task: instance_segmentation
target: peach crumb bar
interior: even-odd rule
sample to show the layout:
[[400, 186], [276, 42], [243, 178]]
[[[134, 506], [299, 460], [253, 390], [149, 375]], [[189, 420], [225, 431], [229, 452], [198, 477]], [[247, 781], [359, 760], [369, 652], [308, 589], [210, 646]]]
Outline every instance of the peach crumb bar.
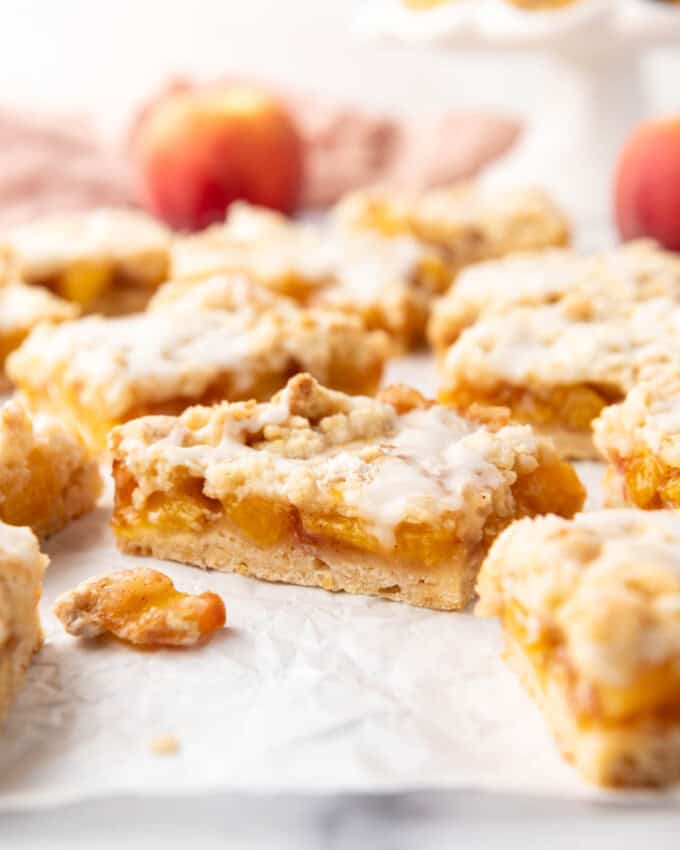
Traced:
[[26, 672], [34, 655], [42, 645], [43, 637], [38, 608], [40, 598], [42, 579], [48, 560], [40, 551], [37, 539], [30, 529], [11, 526], [0, 522], [0, 722], [5, 717], [24, 680]]
[[219, 272], [238, 270], [269, 289], [295, 299], [302, 305], [333, 309], [359, 315], [368, 327], [386, 330], [399, 349], [410, 348], [422, 341], [432, 298], [446, 290], [450, 282], [448, 269], [437, 251], [427, 248], [409, 237], [389, 241], [378, 234], [352, 232], [345, 229], [298, 223], [272, 212], [243, 203], [233, 204], [224, 225], [215, 225], [202, 233], [177, 238], [172, 246], [172, 279], [197, 279]]
[[621, 312], [631, 304], [664, 296], [680, 303], [680, 255], [664, 250], [651, 241], [638, 240], [609, 250], [588, 254], [580, 254], [566, 250], [551, 250], [518, 254], [477, 264], [461, 272], [454, 287], [434, 303], [428, 327], [428, 339], [439, 356], [456, 340], [463, 330], [486, 316], [503, 314], [517, 307], [532, 307], [560, 303], [573, 315], [609, 317]]
[[76, 305], [58, 297], [42, 288], [30, 286], [19, 282], [10, 282], [0, 288], [0, 390], [8, 388], [9, 384], [5, 374], [5, 362], [8, 355], [21, 344], [35, 326], [44, 321], [56, 323], [76, 318], [79, 311]]
[[654, 376], [643, 379], [630, 391], [623, 402], [606, 408], [593, 424], [595, 444], [608, 463], [605, 479], [605, 499], [609, 506], [627, 505], [645, 509], [680, 508], [680, 368], [656, 369]]
[[504, 314], [488, 316], [467, 329], [447, 351], [441, 363], [442, 381], [439, 397], [442, 402], [464, 409], [471, 404], [501, 405], [510, 408], [513, 420], [532, 424], [538, 432], [552, 437], [562, 453], [573, 458], [588, 459], [598, 457], [592, 438], [592, 422], [608, 405], [619, 402], [649, 369], [677, 359], [680, 352], [680, 313], [675, 302], [662, 297], [620, 308], [619, 314], [606, 318], [592, 313], [588, 304], [580, 303], [575, 311], [571, 301], [532, 308], [519, 307]]
[[559, 460], [551, 445], [536, 439], [530, 428], [463, 418], [404, 387], [389, 388], [377, 399], [344, 395], [323, 387], [309, 375], [298, 375], [268, 403], [249, 402], [190, 408], [179, 417], [145, 417], [115, 429], [109, 437], [116, 490], [113, 525], [119, 547], [129, 554], [148, 555], [263, 579], [378, 596], [438, 609], [461, 609], [471, 600], [477, 570], [494, 536], [517, 517], [552, 511], [569, 517], [581, 507], [585, 493], [572, 467]]
[[129, 313], [143, 308], [158, 285], [167, 278], [169, 269], [169, 235], [164, 227], [142, 212], [126, 209], [103, 209], [49, 216], [15, 227], [2, 237], [13, 253], [18, 274], [25, 283], [42, 285], [65, 299], [76, 302], [86, 311], [110, 314]]
[[677, 624], [680, 607], [680, 531], [676, 513], [663, 511], [649, 513], [628, 509], [581, 513], [570, 521], [553, 516], [522, 520], [504, 531], [494, 543], [479, 573], [477, 614], [501, 617], [505, 641], [505, 656], [544, 713], [564, 756], [592, 782], [608, 786], [657, 786], [680, 779], [680, 631]]
[[103, 450], [109, 429], [134, 417], [156, 413], [177, 414], [190, 405], [224, 400], [267, 399], [293, 375], [306, 370], [333, 387], [355, 393], [373, 393], [378, 387], [388, 350], [387, 340], [380, 331], [367, 331], [357, 317], [330, 312], [305, 310], [286, 300], [260, 293], [236, 279], [225, 278], [220, 283], [220, 310], [187, 306], [185, 301], [169, 302], [139, 315], [115, 318], [90, 317], [56, 326], [40, 325], [8, 359], [8, 372], [28, 407], [59, 415], [79, 429], [92, 449]]
[[431, 190], [419, 195], [410, 195], [376, 189], [357, 192], [342, 200], [335, 211], [335, 218], [342, 226], [363, 230], [376, 231], [388, 236], [409, 235], [441, 251], [453, 275], [469, 264], [504, 256], [517, 251], [538, 250], [566, 245], [570, 238], [569, 225], [563, 213], [544, 193], [533, 189], [490, 192], [469, 184]]
[[0, 522], [19, 526], [30, 526], [38, 536], [44, 537], [59, 531], [72, 520], [93, 509], [99, 496], [102, 484], [98, 464], [89, 454], [78, 435], [58, 419], [41, 414], [31, 417], [20, 404], [10, 401], [0, 406]]

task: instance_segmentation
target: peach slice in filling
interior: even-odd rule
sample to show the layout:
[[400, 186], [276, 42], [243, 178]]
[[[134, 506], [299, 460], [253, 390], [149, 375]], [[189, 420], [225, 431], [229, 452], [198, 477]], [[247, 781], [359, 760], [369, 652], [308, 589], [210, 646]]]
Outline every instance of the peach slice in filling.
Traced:
[[680, 508], [680, 469], [671, 467], [660, 458], [643, 448], [628, 457], [614, 459], [614, 465], [618, 473], [622, 476], [626, 501], [634, 506], [649, 510], [649, 509]]

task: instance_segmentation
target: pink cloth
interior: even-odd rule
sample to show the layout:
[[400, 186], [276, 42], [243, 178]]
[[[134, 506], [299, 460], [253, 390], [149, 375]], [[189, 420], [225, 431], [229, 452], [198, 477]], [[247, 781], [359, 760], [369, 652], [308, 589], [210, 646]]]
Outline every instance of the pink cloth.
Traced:
[[108, 149], [99, 139], [87, 119], [82, 116], [30, 116], [7, 109], [0, 109], [0, 226], [12, 225], [51, 212], [86, 209], [106, 205], [118, 206], [133, 203], [133, 197], [130, 168], [126, 158], [116, 149]]
[[[303, 207], [326, 207], [347, 192], [377, 182], [417, 190], [474, 176], [486, 165], [510, 149], [519, 135], [520, 126], [514, 121], [499, 116], [482, 114], [449, 114], [437, 120], [407, 122], [372, 114], [319, 97], [288, 95], [283, 96], [302, 133], [307, 153], [302, 200]], [[89, 121], [81, 116], [28, 116], [9, 109], [0, 109], [0, 226], [17, 223], [45, 213], [92, 208], [97, 206], [133, 204], [135, 200], [130, 162], [126, 146], [107, 146], [98, 138]], [[168, 88], [191, 87], [188, 83], [178, 82]]]

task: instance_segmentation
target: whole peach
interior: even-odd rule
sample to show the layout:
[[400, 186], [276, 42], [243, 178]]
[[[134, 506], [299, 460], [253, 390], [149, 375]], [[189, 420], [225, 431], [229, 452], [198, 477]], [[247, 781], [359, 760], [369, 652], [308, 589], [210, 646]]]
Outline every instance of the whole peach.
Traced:
[[641, 125], [632, 135], [624, 148], [617, 167], [615, 187], [615, 205], [617, 224], [622, 237], [626, 240], [638, 237], [651, 237], [670, 250], [680, 250], [680, 117], [671, 119], [652, 121]]
[[141, 201], [148, 210], [176, 229], [196, 230], [223, 219], [229, 204], [238, 199], [286, 212], [293, 211], [301, 189], [303, 166], [303, 148], [299, 133], [285, 109], [278, 101], [258, 89], [237, 85], [229, 85], [221, 88], [180, 90], [167, 96], [148, 109], [135, 133], [134, 152], [137, 163]]

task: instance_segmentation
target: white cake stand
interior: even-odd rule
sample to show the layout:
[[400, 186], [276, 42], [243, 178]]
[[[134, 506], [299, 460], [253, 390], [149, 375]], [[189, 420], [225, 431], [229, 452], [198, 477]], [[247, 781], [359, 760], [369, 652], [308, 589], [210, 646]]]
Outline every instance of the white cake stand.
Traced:
[[[460, 0], [425, 11], [410, 11], [398, 0], [372, 0], [362, 8], [355, 27], [364, 36], [439, 48], [481, 52], [535, 54], [538, 74], [547, 80], [540, 111], [528, 126], [521, 144], [507, 157], [490, 169], [486, 178], [496, 185], [530, 183], [545, 186], [580, 220], [605, 220], [611, 208], [611, 181], [616, 158], [631, 128], [649, 114], [641, 61], [651, 47], [675, 45], [680, 52], [680, 7], [651, 0], [583, 0], [563, 9], [546, 12], [524, 12], [501, 0]], [[558, 94], [555, 88], [555, 68], [560, 72]]]

